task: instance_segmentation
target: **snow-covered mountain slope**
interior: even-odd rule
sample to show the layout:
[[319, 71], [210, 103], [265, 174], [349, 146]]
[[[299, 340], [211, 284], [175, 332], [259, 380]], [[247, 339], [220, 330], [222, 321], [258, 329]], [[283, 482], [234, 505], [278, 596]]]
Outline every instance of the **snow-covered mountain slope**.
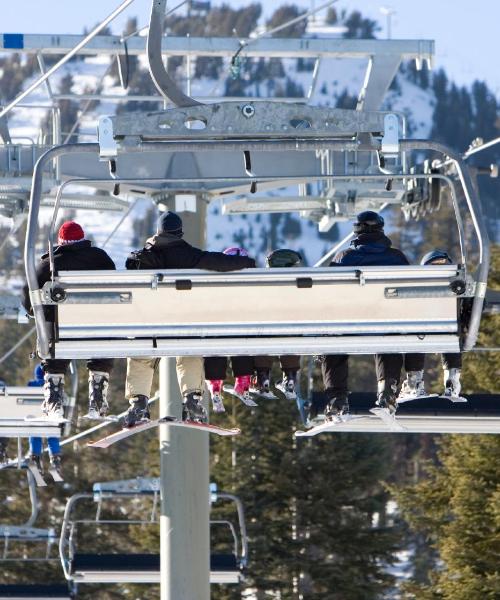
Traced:
[[[276, 247], [288, 247], [301, 251], [307, 264], [314, 264], [331, 246], [335, 238], [341, 239], [350, 229], [347, 223], [340, 223], [327, 239], [319, 234], [316, 224], [300, 218], [298, 214], [251, 215], [231, 216], [222, 215], [220, 204], [216, 200], [209, 208], [207, 224], [207, 246], [211, 249], [220, 249], [236, 243], [244, 246], [263, 263], [263, 258], [267, 252]], [[310, 100], [312, 105], [335, 106], [341, 96], [356, 97], [361, 89], [366, 69], [366, 61], [351, 59], [328, 59], [321, 62], [315, 88]], [[407, 79], [403, 74], [398, 74], [398, 84], [387, 96], [385, 107], [406, 113], [412, 137], [427, 137], [432, 119], [434, 100], [431, 90], [423, 90]], [[73, 78], [72, 91], [76, 93], [92, 92], [102, 85], [102, 94], [126, 94], [107, 73], [109, 69], [109, 58], [88, 57], [83, 60], [67, 63], [51, 79], [52, 90], [57, 90], [65, 76], [71, 74]], [[40, 125], [48, 113], [44, 108], [22, 108], [16, 110], [10, 120], [12, 135], [37, 139]], [[124, 258], [130, 249], [132, 236], [132, 218], [143, 218], [146, 203], [140, 202], [131, 217], [127, 219], [109, 242], [109, 249], [118, 266], [123, 265]], [[92, 234], [97, 243], [102, 243], [113, 229], [120, 215], [105, 213], [104, 219], [83, 211], [77, 211], [77, 217]], [[80, 119], [80, 141], [94, 141], [97, 119], [104, 114], [114, 114], [117, 104], [106, 100], [89, 110]], [[283, 60], [284, 76], [273, 83], [284, 85], [288, 78], [307, 93], [312, 81], [312, 70], [298, 70], [296, 60]], [[192, 90], [193, 95], [205, 96], [223, 93], [228, 67], [226, 63], [219, 80], [204, 78], [193, 80]], [[42, 86], [28, 98], [27, 104], [48, 105], [48, 94]], [[248, 86], [247, 91], [255, 94], [254, 86]], [[263, 93], [266, 88], [266, 81], [259, 86]], [[32, 81], [26, 80], [26, 87]], [[80, 107], [85, 106], [85, 102], [81, 102]], [[145, 66], [142, 60], [138, 64]]]

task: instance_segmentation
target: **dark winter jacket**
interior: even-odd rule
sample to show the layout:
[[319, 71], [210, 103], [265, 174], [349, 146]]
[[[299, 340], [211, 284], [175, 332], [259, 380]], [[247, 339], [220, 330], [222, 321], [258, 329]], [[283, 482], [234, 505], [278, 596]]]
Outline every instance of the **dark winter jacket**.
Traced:
[[351, 248], [339, 252], [334, 258], [330, 266], [387, 266], [408, 265], [409, 262], [404, 254], [399, 250], [391, 247], [393, 242], [381, 232], [361, 233], [356, 239], [351, 242]]
[[256, 267], [254, 259], [247, 257], [226, 255], [221, 252], [208, 252], [194, 247], [182, 239], [168, 234], [157, 234], [148, 240], [142, 250], [132, 252], [126, 260], [126, 269], [201, 269], [224, 272]]
[[[54, 249], [54, 265], [56, 274], [61, 271], [80, 270], [115, 270], [115, 265], [113, 261], [104, 250], [93, 246], [89, 240], [83, 240], [72, 244], [56, 246]], [[37, 276], [39, 288], [51, 279], [49, 254], [47, 253], [42, 256], [37, 268]], [[26, 284], [23, 289], [23, 304], [27, 311], [31, 313], [31, 304], [28, 285]], [[46, 311], [46, 316], [52, 320], [49, 315], [51, 311]]]

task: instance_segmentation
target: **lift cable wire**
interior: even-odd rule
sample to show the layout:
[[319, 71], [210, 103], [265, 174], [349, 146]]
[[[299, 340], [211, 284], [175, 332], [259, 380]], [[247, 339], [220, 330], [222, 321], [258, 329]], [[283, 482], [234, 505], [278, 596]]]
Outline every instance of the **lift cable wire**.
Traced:
[[1, 357], [0, 358], [0, 364], [2, 363], [18, 349], [35, 331], [37, 327], [32, 327], [23, 337], [16, 342], [16, 344]]
[[276, 33], [305, 19], [330, 6], [339, 0], [329, 0], [316, 8], [314, 8], [292, 19], [269, 30], [266, 30], [252, 38], [247, 40], [241, 40], [240, 45], [238, 49], [231, 59], [230, 64], [231, 68], [237, 68], [237, 61], [240, 54], [246, 47], [263, 37], [271, 36]]
[[[139, 35], [143, 32], [147, 31], [149, 28], [149, 24], [140, 28], [129, 34], [125, 35], [120, 38], [120, 42], [123, 43], [127, 42], [128, 40], [137, 35]], [[184, 0], [170, 10], [165, 14], [165, 19], [185, 4], [191, 0]]]
[[134, 0], [124, 0], [111, 14], [100, 23], [71, 50], [58, 61], [47, 71], [37, 79], [25, 90], [0, 111], [0, 118], [4, 117], [8, 113], [26, 97], [29, 95], [49, 78], [55, 72], [75, 55], [85, 46], [103, 29], [131, 4]]

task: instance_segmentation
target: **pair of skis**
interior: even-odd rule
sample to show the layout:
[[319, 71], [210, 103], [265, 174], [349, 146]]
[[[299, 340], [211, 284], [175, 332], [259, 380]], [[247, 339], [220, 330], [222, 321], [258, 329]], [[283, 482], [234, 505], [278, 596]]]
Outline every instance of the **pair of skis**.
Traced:
[[[26, 467], [32, 475], [38, 487], [43, 487], [48, 486], [39, 468], [35, 464], [28, 462]], [[48, 472], [52, 478], [55, 483], [60, 483], [64, 481], [64, 479], [59, 471], [51, 465], [48, 470]]]
[[237, 428], [233, 428], [229, 429], [220, 427], [209, 423], [202, 423], [191, 421], [183, 421], [174, 417], [168, 416], [162, 418], [139, 423], [132, 427], [124, 428], [97, 441], [88, 443], [87, 446], [93, 448], [107, 448], [116, 443], [132, 436], [136, 434], [156, 427], [162, 424], [177, 427], [210, 433], [222, 436], [231, 436], [238, 435], [241, 431]]

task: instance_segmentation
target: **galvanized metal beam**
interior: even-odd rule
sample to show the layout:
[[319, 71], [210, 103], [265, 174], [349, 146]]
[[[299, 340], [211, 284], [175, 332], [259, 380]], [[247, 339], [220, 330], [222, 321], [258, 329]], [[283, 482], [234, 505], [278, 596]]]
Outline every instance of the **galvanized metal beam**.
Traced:
[[[435, 51], [433, 40], [371, 40], [328, 38], [311, 39], [293, 38], [262, 38], [249, 44], [243, 51], [244, 56], [252, 57], [313, 58], [368, 58], [377, 54], [400, 56], [403, 60], [416, 59], [423, 61], [431, 61]], [[63, 54], [71, 50], [85, 38], [77, 35], [39, 34], [21, 34], [0, 34], [0, 51], [18, 52], [30, 54]], [[240, 47], [240, 40], [235, 38], [213, 37], [163, 37], [162, 42], [162, 53], [171, 56], [214, 56], [223, 57], [232, 56]], [[110, 55], [125, 54], [125, 49], [120, 36], [96, 36], [77, 52], [82, 55]], [[142, 37], [134, 37], [127, 41], [128, 55], [146, 54], [146, 39]]]

